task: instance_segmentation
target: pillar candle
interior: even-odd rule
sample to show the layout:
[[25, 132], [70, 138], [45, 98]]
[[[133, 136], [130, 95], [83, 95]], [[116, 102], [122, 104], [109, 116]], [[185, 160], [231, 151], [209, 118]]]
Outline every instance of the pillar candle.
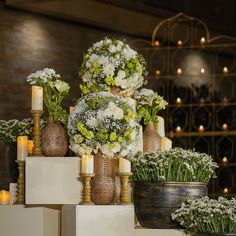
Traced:
[[172, 147], [172, 142], [169, 138], [165, 137], [162, 137], [161, 142], [161, 151], [167, 151], [171, 149]]
[[123, 158], [119, 158], [119, 173], [131, 173], [131, 162], [128, 160]]
[[17, 139], [17, 160], [21, 160], [21, 161], [25, 160], [25, 159], [28, 155], [28, 137], [26, 136], [18, 136]]
[[39, 86], [32, 86], [32, 98], [31, 109], [34, 110], [43, 110], [43, 88]]
[[10, 204], [10, 193], [8, 191], [2, 190], [0, 192], [0, 203], [1, 205], [5, 205]]
[[84, 155], [83, 155], [81, 159], [81, 173], [85, 173], [90, 174], [94, 173], [94, 157], [91, 155], [86, 155], [88, 154]]
[[157, 117], [158, 122], [156, 130], [158, 134], [162, 137], [166, 136], [165, 135], [165, 127], [164, 118], [160, 116], [157, 116]]
[[136, 148], [136, 152], [143, 152], [143, 128], [140, 124], [139, 126], [139, 132], [137, 137]]

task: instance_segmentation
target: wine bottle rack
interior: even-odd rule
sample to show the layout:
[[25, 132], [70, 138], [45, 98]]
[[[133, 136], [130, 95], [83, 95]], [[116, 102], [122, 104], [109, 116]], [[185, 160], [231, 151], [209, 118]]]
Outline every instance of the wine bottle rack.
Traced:
[[173, 141], [173, 146], [179, 146], [186, 149], [189, 148], [212, 155], [215, 160], [220, 166], [217, 171], [218, 179], [212, 179], [209, 185], [209, 195], [214, 196], [223, 195], [227, 197], [236, 195], [236, 116], [236, 39], [228, 36], [218, 36], [211, 38], [207, 26], [199, 19], [185, 15], [180, 13], [159, 23], [154, 29], [151, 41], [138, 39], [131, 42], [132, 47], [134, 48], [145, 57], [149, 73], [148, 80], [148, 87], [154, 89], [168, 101], [169, 105], [166, 110], [160, 114], [165, 117], [166, 133]]

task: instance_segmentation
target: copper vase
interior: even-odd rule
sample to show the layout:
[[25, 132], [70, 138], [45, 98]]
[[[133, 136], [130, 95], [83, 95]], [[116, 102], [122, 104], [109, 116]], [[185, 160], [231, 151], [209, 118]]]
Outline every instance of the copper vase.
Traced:
[[91, 184], [91, 199], [95, 204], [100, 205], [106, 205], [115, 204], [119, 202], [120, 196], [120, 179], [118, 175], [119, 165], [119, 160], [117, 159], [111, 159], [103, 157], [102, 153], [98, 152], [94, 157], [94, 167], [95, 177], [92, 179]]
[[46, 156], [55, 157], [61, 157], [65, 156], [68, 150], [68, 138], [64, 127], [58, 122], [54, 122], [52, 118], [53, 117], [49, 117], [47, 124], [43, 127], [41, 132], [42, 136], [41, 145], [42, 149], [42, 153]]
[[143, 134], [143, 152], [155, 152], [160, 150], [161, 142], [161, 137], [157, 132], [153, 123], [151, 122], [145, 126]]

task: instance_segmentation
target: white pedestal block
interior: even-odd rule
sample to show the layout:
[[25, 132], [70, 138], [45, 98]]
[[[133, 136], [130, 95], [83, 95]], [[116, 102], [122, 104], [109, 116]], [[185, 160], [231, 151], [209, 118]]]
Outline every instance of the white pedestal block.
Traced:
[[0, 205], [0, 235], [3, 236], [60, 236], [60, 210], [51, 209], [43, 207], [27, 207], [23, 205]]
[[169, 229], [148, 229], [142, 228], [139, 228], [135, 229], [135, 236], [185, 236], [184, 232], [183, 232], [179, 230]]
[[78, 179], [80, 171], [80, 161], [78, 157], [28, 157], [26, 160], [26, 178], [25, 182], [26, 194], [26, 204], [78, 204], [81, 200], [82, 187], [82, 183]]
[[75, 205], [64, 205], [62, 208], [62, 236], [134, 236], [134, 210], [133, 205], [122, 206], [120, 205], [108, 205], [104, 206], [100, 205], [91, 206]]

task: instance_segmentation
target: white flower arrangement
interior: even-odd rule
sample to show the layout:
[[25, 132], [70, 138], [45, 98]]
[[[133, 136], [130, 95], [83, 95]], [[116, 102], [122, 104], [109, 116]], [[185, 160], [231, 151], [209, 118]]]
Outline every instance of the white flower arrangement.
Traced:
[[67, 112], [61, 107], [61, 103], [63, 99], [68, 93], [70, 88], [68, 84], [60, 79], [62, 77], [58, 74], [56, 74], [55, 70], [47, 68], [45, 68], [29, 75], [27, 78], [27, 83], [28, 81], [31, 85], [35, 85], [43, 87], [44, 97], [43, 96], [44, 102], [48, 110], [49, 114], [55, 121], [59, 121], [66, 125], [67, 121]]
[[158, 122], [157, 118], [157, 114], [160, 110], [165, 109], [165, 107], [169, 104], [162, 98], [164, 97], [159, 96], [157, 92], [155, 92], [151, 89], [148, 89], [144, 88], [139, 91], [136, 91], [134, 95], [134, 99], [136, 100], [137, 106], [137, 112], [141, 120], [142, 118], [145, 125], [149, 123], [149, 122], [153, 122], [156, 127]]
[[123, 97], [113, 95], [108, 92], [99, 92], [97, 93], [92, 93], [82, 97], [69, 117], [68, 125], [68, 129], [70, 137], [70, 149], [79, 155], [82, 155], [88, 151], [92, 151], [95, 153], [100, 150], [104, 156], [110, 158], [121, 156], [121, 157], [125, 157], [130, 154], [135, 152], [138, 132], [139, 128], [138, 124], [136, 121], [136, 113]]
[[80, 86], [83, 94], [86, 94], [90, 92], [106, 91], [110, 91], [111, 87], [117, 87], [122, 90], [123, 93], [131, 94], [139, 88], [144, 84], [145, 80], [144, 76], [148, 75], [145, 68], [145, 60], [126, 44], [123, 42], [118, 40], [105, 38], [105, 39], [92, 45], [94, 47], [89, 48], [87, 52], [83, 58], [83, 62], [81, 68], [81, 75], [83, 83]]
[[132, 169], [133, 175], [132, 177], [134, 181], [169, 181], [192, 182], [208, 182], [211, 177], [215, 177], [215, 170], [218, 166], [216, 162], [213, 161], [212, 157], [206, 154], [202, 153], [195, 152], [190, 150], [186, 150], [179, 148], [175, 148], [167, 151], [163, 151], [150, 153], [138, 153], [130, 159], [132, 164]]
[[172, 215], [172, 219], [176, 221], [190, 232], [190, 234], [203, 233], [236, 233], [236, 201], [235, 197], [230, 200], [219, 196], [218, 200], [212, 199], [208, 197], [204, 197], [199, 199], [193, 200], [189, 200], [181, 205], [181, 208], [177, 209]]

